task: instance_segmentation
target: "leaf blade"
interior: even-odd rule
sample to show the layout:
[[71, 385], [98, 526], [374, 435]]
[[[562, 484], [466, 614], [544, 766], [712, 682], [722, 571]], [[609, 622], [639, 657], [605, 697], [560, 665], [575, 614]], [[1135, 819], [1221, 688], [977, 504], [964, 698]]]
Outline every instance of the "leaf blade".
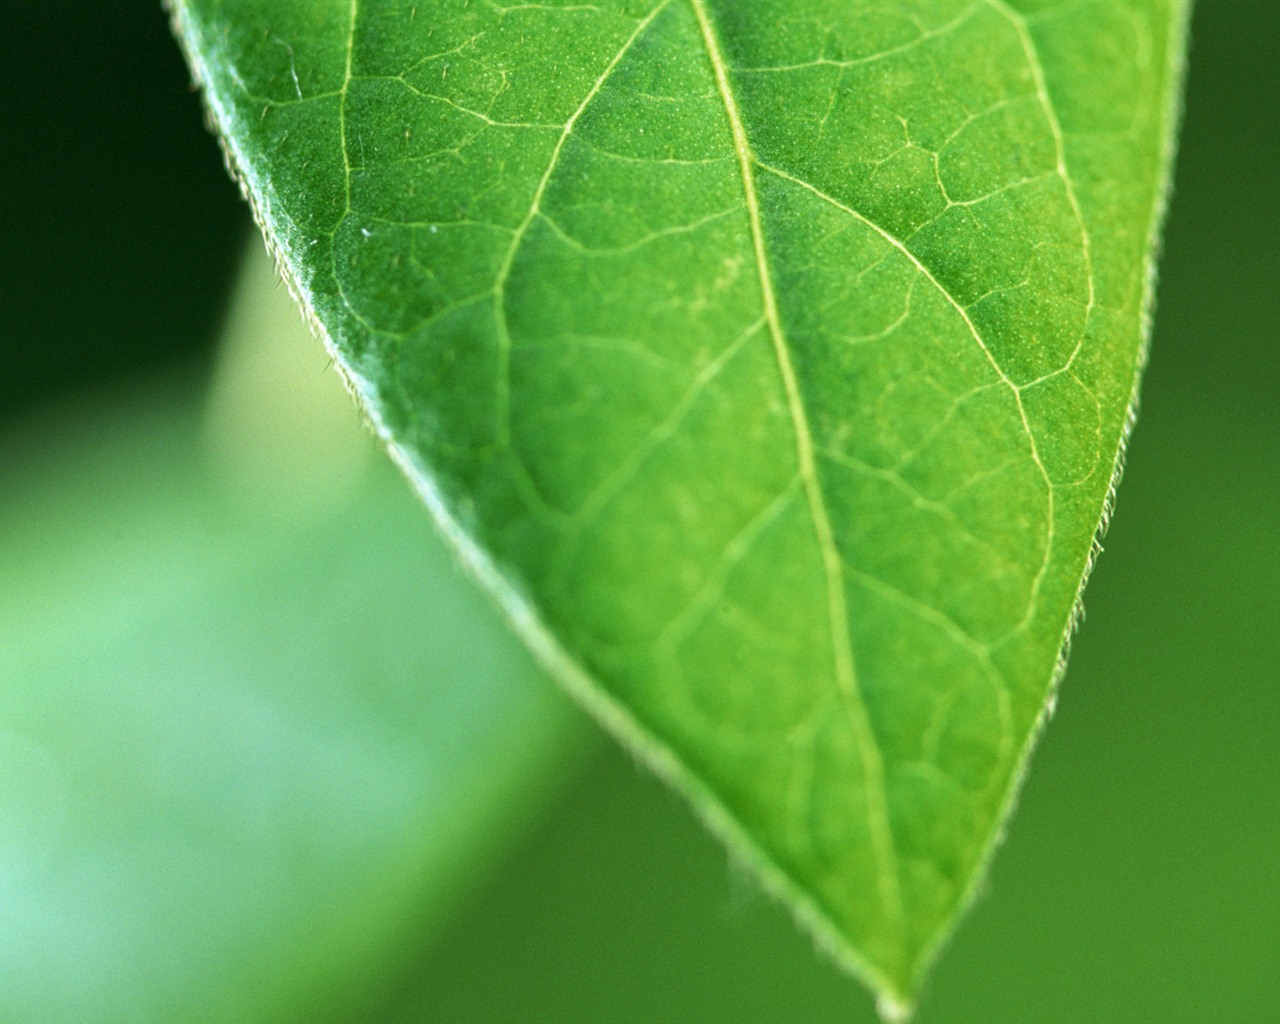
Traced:
[[[1058, 667], [1142, 360], [1144, 274], [1166, 169], [1185, 7], [1115, 6], [1102, 20], [1145, 42], [1147, 78], [1136, 81], [1132, 124], [1105, 145], [1090, 140], [1091, 124], [1114, 114], [1073, 68], [1098, 73], [1109, 36], [1068, 6], [1023, 11], [1004, 4], [827, 7], [692, 3], [457, 10], [415, 29], [413, 7], [333, 5], [327, 34], [266, 8], [223, 18], [217, 4], [183, 3], [178, 20], [233, 158], [289, 269], [402, 465], [533, 645], [612, 728], [658, 763], [873, 986], [904, 1002], [974, 887], [1008, 807]], [[342, 159], [304, 175], [282, 146], [308, 102]], [[306, 100], [291, 39], [328, 39], [322, 87]], [[277, 33], [292, 63], [255, 40]]]

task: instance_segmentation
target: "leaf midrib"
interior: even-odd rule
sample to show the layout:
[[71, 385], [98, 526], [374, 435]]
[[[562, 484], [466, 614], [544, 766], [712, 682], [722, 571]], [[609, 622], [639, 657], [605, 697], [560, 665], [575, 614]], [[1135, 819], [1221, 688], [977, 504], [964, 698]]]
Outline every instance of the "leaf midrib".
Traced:
[[780, 319], [765, 244], [759, 200], [752, 167], [755, 162], [728, 75], [727, 64], [704, 0], [689, 0], [698, 21], [733, 138], [751, 231], [754, 255], [760, 283], [763, 310], [784, 389], [795, 438], [797, 460], [822, 560], [826, 584], [836, 686], [857, 747], [865, 780], [872, 846], [879, 867], [877, 884], [886, 919], [897, 938], [899, 953], [904, 950], [904, 914], [898, 858], [889, 821], [883, 759], [858, 682], [848, 622], [842, 561], [816, 467], [812, 431], [791, 356], [790, 346]]

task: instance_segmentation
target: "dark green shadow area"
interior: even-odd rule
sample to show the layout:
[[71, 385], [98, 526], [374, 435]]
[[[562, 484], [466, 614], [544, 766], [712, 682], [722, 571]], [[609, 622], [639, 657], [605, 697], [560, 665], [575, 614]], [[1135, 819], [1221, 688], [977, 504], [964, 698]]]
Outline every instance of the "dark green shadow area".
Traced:
[[72, 389], [106, 381], [116, 385], [156, 364], [174, 365], [191, 352], [207, 353], [218, 334], [217, 311], [231, 285], [245, 219], [241, 202], [202, 123], [200, 103], [157, 0], [131, 0], [109, 4], [51, 0], [39, 3], [6, 5], [0, 41], [0, 90], [5, 106], [4, 155], [0, 168], [0, 274], [6, 293], [0, 330], [0, 425]]

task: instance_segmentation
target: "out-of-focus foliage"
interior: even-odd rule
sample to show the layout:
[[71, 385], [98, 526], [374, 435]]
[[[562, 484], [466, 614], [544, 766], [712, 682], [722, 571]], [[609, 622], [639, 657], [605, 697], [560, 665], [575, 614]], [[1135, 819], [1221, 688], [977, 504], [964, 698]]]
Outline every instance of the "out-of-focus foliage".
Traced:
[[209, 401], [185, 378], [166, 377], [81, 408], [57, 406], [0, 440], [3, 586], [0, 599], [0, 1020], [263, 1020], [356, 1014], [394, 978], [406, 935], [420, 936], [513, 826], [535, 808], [576, 720], [458, 568], [395, 472], [376, 450], [261, 251], [254, 246]]

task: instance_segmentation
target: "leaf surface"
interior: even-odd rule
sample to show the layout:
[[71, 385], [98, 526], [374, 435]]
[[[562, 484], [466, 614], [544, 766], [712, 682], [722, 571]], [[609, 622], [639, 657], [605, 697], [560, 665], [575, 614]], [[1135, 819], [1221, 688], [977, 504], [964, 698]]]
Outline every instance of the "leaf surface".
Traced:
[[176, 6], [178, 28], [232, 162], [292, 280], [396, 458], [533, 647], [606, 723], [677, 784], [841, 958], [895, 1005], [912, 1000], [927, 962], [971, 895], [1007, 811], [1053, 686], [1116, 469], [1144, 351], [1153, 247], [1171, 151], [1186, 9], [1182, 4], [657, 2], [600, 4], [183, 2]]

